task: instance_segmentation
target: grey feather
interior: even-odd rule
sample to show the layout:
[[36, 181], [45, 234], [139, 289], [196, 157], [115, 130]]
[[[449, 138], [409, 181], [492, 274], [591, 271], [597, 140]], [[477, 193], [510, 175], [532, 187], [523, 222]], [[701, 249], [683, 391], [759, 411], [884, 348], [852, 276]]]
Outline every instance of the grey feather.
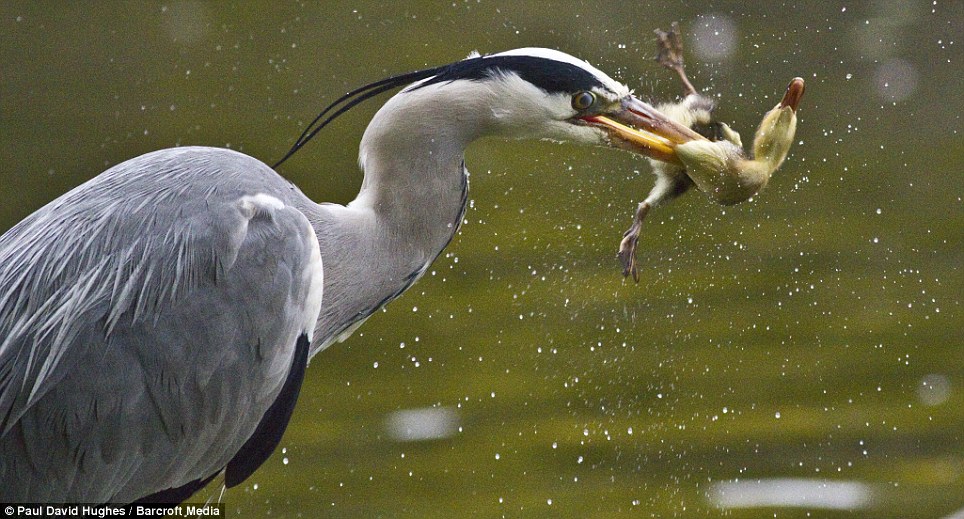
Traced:
[[42, 208], [0, 238], [0, 306], [0, 478], [5, 482], [34, 473], [21, 465], [45, 466], [44, 479], [0, 486], [0, 501], [35, 500], [127, 501], [155, 491], [159, 483], [172, 485], [207, 476], [223, 468], [251, 432], [279, 390], [289, 368], [296, 339], [318, 316], [305, 314], [311, 251], [317, 242], [308, 220], [290, 201], [303, 195], [258, 160], [227, 150], [184, 148], [151, 153], [117, 166]]

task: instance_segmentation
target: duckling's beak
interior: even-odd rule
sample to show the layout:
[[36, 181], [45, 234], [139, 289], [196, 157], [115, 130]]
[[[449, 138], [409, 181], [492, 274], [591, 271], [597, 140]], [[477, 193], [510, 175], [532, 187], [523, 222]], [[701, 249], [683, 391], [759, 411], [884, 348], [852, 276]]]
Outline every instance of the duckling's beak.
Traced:
[[581, 118], [585, 122], [605, 129], [610, 136], [612, 145], [665, 162], [676, 164], [682, 164], [675, 151], [676, 145], [696, 140], [708, 140], [690, 129], [670, 119], [650, 105], [632, 96], [628, 96], [621, 101], [618, 108], [601, 114], [585, 116]]
[[792, 79], [788, 86], [785, 94], [779, 105], [780, 108], [789, 106], [794, 112], [796, 112], [805, 90], [805, 84], [803, 78], [797, 77]]

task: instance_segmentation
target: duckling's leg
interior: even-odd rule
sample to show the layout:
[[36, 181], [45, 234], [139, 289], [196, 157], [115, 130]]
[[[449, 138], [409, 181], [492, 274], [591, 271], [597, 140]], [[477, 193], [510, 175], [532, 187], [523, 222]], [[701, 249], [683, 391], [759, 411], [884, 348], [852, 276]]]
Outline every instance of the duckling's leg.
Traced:
[[[678, 23], [674, 22], [668, 32], [656, 30], [658, 42], [658, 54], [656, 61], [665, 67], [676, 72], [683, 84], [685, 98], [682, 102], [660, 106], [659, 109], [669, 117], [687, 126], [698, 126], [710, 122], [713, 105], [712, 100], [702, 97], [688, 79], [683, 66], [683, 48]], [[639, 282], [636, 252], [643, 221], [652, 207], [677, 197], [686, 192], [693, 184], [682, 168], [651, 160], [657, 179], [653, 188], [645, 200], [638, 205], [631, 227], [624, 233], [617, 256], [622, 264], [624, 277], [632, 274], [634, 281]]]
[[[667, 68], [676, 72], [683, 84], [685, 97], [683, 102], [659, 106], [659, 109], [669, 117], [687, 126], [693, 126], [699, 131], [704, 126], [710, 123], [714, 103], [711, 99], [701, 96], [689, 80], [685, 72], [683, 62], [683, 48], [679, 33], [678, 23], [674, 22], [669, 32], [656, 30], [658, 41], [658, 51], [657, 62]], [[632, 275], [635, 282], [639, 282], [636, 252], [643, 221], [651, 208], [657, 205], [673, 199], [685, 193], [693, 184], [692, 180], [687, 176], [684, 169], [657, 161], [651, 161], [657, 179], [653, 188], [645, 200], [638, 205], [631, 227], [624, 233], [617, 256], [622, 264], [624, 277]]]
[[650, 209], [654, 206], [677, 197], [686, 192], [694, 183], [685, 175], [671, 175], [666, 172], [658, 172], [656, 183], [646, 199], [638, 205], [631, 227], [624, 233], [617, 256], [622, 264], [624, 277], [631, 275], [635, 282], [639, 282], [636, 254], [636, 250], [643, 222]]
[[676, 72], [682, 81], [684, 88], [684, 96], [698, 94], [698, 92], [689, 80], [685, 72], [683, 56], [683, 47], [680, 35], [679, 26], [677, 22], [673, 22], [670, 31], [666, 32], [658, 29], [655, 31], [658, 39], [658, 54], [656, 61], [663, 66]]

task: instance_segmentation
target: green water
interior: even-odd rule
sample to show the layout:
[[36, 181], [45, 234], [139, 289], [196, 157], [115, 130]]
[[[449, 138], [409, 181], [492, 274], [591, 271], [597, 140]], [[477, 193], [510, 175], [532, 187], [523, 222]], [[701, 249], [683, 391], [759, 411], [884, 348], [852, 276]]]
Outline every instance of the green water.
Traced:
[[[582, 57], [656, 100], [676, 96], [678, 85], [652, 62], [655, 29], [679, 19], [693, 51], [687, 55], [694, 82], [721, 98], [720, 118], [747, 135], [795, 74], [807, 80], [796, 145], [782, 170], [753, 202], [723, 210], [694, 193], [651, 213], [641, 245], [641, 284], [622, 281], [613, 255], [621, 233], [652, 183], [646, 163], [623, 153], [544, 143], [483, 141], [468, 150], [472, 205], [460, 234], [426, 277], [349, 339], [313, 359], [296, 413], [277, 453], [248, 481], [223, 496], [231, 517], [946, 517], [964, 507], [964, 355], [962, 344], [964, 146], [960, 71], [964, 10], [955, 2], [742, 3], [724, 2], [603, 4], [461, 1], [436, 3], [213, 3], [5, 2], [0, 5], [0, 229], [7, 228], [46, 202], [115, 163], [153, 149], [190, 144], [230, 146], [268, 161], [278, 158], [319, 108], [351, 87], [395, 73], [460, 59], [471, 50], [495, 51], [524, 46], [556, 47]], [[314, 199], [347, 202], [357, 189], [356, 142], [379, 102], [371, 102], [340, 120], [280, 170]], [[808, 508], [718, 508], [710, 498], [717, 482], [781, 477], [855, 481], [872, 492], [865, 506], [848, 512]], [[446, 439], [399, 443], [385, 429], [390, 412], [433, 406], [453, 410], [461, 428]]]

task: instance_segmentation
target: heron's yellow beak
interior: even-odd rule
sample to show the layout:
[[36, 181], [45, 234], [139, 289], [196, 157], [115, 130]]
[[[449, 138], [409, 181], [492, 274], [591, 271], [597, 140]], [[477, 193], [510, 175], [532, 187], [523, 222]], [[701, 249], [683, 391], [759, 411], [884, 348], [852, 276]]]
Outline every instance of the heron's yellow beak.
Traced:
[[609, 134], [613, 145], [637, 153], [665, 162], [676, 164], [682, 164], [675, 151], [676, 145], [696, 140], [708, 140], [690, 129], [670, 119], [648, 104], [631, 96], [624, 99], [618, 109], [602, 114], [582, 117], [582, 121], [604, 128]]

